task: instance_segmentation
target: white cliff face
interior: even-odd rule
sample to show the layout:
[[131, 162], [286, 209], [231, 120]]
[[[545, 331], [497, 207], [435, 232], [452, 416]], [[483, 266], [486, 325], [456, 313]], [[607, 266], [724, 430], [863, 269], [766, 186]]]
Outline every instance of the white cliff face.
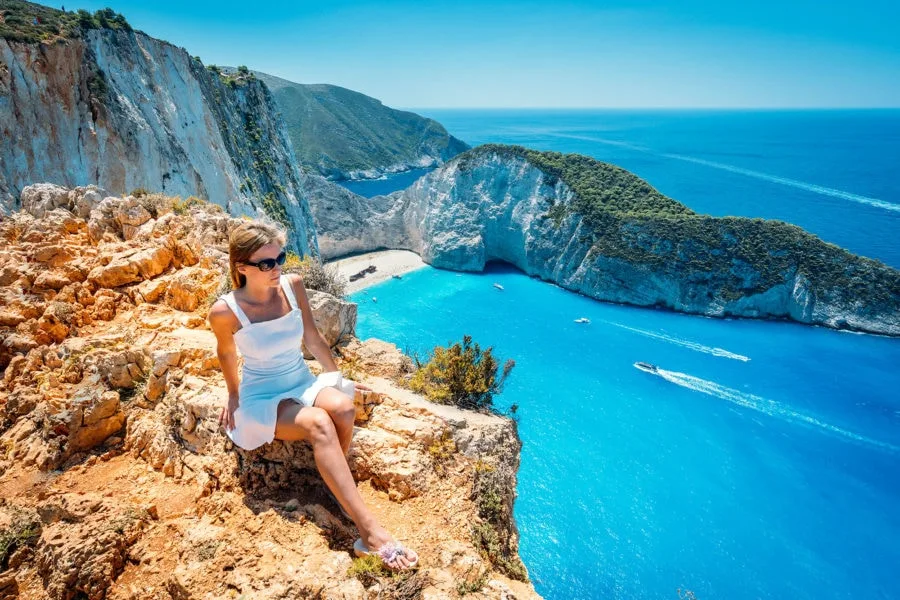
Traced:
[[18, 43], [0, 39], [0, 211], [7, 213], [18, 208], [17, 198], [24, 187], [39, 180], [70, 187], [93, 184], [118, 195], [139, 188], [185, 197], [194, 195], [220, 205], [234, 215], [269, 216], [292, 226], [291, 245], [298, 252], [317, 254], [316, 235], [292, 149], [268, 89], [256, 80], [229, 87], [180, 48], [137, 32], [90, 30], [81, 38], [51, 45]]
[[[405, 191], [371, 199], [349, 198], [342, 204], [328, 209], [342, 215], [341, 219], [317, 219], [322, 254], [327, 257], [381, 248], [413, 250], [434, 267], [480, 272], [489, 260], [508, 262], [529, 274], [597, 299], [643, 306], [659, 306], [683, 312], [708, 315], [790, 319], [803, 322], [900, 336], [900, 302], [867, 303], [864, 298], [852, 304], [841, 301], [837, 292], [816, 294], [808, 278], [797, 269], [783, 274], [783, 282], [758, 293], [750, 284], [744, 294], [726, 293], [726, 282], [738, 280], [754, 281], [758, 275], [750, 264], [736, 262], [728, 273], [710, 272], [690, 266], [694, 257], [711, 250], [696, 240], [679, 248], [678, 256], [660, 267], [591, 251], [592, 238], [580, 215], [568, 209], [558, 222], [548, 213], [554, 205], [570, 206], [575, 194], [560, 180], [549, 177], [523, 158], [503, 157], [487, 152], [462, 161], [456, 160], [420, 179]], [[671, 242], [641, 231], [640, 223], [628, 224], [649, 247], [672, 246]]]

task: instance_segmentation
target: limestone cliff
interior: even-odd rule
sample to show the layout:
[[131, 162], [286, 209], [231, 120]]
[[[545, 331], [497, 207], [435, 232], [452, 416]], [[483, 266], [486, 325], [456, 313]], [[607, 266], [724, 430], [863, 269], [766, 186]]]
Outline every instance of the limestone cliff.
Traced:
[[288, 135], [269, 90], [254, 77], [223, 77], [208, 69], [182, 49], [130, 29], [88, 29], [73, 37], [30, 43], [0, 38], [0, 213], [15, 210], [21, 190], [35, 180], [70, 186], [94, 184], [119, 196], [140, 187], [186, 198], [193, 195], [220, 205], [233, 215], [266, 215], [292, 228], [291, 245], [297, 252], [317, 254], [317, 243], [302, 180]]
[[506, 418], [433, 405], [399, 386], [412, 370], [411, 361], [388, 343], [352, 339], [355, 306], [311, 291], [317, 326], [338, 347], [340, 368], [351, 378], [367, 383], [373, 391], [356, 393], [357, 415], [350, 461], [364, 499], [391, 532], [420, 552], [421, 568], [398, 578], [363, 569], [354, 573], [350, 549], [357, 534], [323, 487], [307, 444], [275, 442], [251, 453], [232, 447], [216, 422], [226, 391], [205, 317], [208, 306], [225, 289], [228, 231], [239, 222], [214, 205], [200, 204], [176, 211], [176, 200], [160, 195], [104, 199], [97, 189], [63, 189], [41, 184], [24, 190], [21, 210], [0, 223], [0, 490], [0, 596], [25, 600], [118, 599], [182, 600], [192, 598], [419, 598], [437, 600], [457, 596], [460, 588], [502, 600], [538, 598], [530, 585], [503, 574], [523, 575], [512, 513], [520, 445], [514, 422]]
[[696, 214], [628, 172], [582, 156], [535, 152], [520, 147], [486, 146], [466, 152], [403, 191], [362, 202], [350, 196], [343, 205], [327, 207], [336, 216], [316, 219], [321, 251], [327, 257], [380, 248], [411, 249], [435, 267], [479, 272], [489, 260], [506, 261], [527, 273], [597, 299], [714, 316], [770, 317], [889, 335], [900, 335], [900, 272], [875, 261], [854, 255], [786, 223], [743, 218], [715, 218]]

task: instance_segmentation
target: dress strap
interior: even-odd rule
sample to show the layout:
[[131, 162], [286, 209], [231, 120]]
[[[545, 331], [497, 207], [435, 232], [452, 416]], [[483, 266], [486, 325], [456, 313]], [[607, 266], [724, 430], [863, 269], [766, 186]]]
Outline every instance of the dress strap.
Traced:
[[250, 320], [239, 306], [232, 292], [230, 292], [222, 296], [222, 298], [236, 316], [243, 327], [245, 327], [251, 324]]
[[298, 304], [297, 299], [291, 284], [286, 275], [281, 275], [281, 285], [293, 310], [298, 310]]

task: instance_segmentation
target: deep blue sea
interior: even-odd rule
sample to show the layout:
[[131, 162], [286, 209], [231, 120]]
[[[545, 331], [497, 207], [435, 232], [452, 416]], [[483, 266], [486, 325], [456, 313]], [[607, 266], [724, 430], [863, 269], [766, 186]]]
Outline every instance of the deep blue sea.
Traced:
[[431, 171], [431, 168], [420, 168], [388, 176], [381, 179], [346, 181], [335, 182], [342, 185], [354, 193], [367, 197], [372, 197], [378, 195], [388, 194], [397, 190], [406, 188], [423, 175]]
[[[496, 403], [503, 411], [516, 404], [523, 449], [515, 514], [521, 535], [520, 550], [538, 592], [548, 599], [639, 598], [678, 599], [678, 589], [693, 591], [699, 600], [867, 598], [900, 598], [900, 340], [839, 332], [783, 322], [711, 319], [601, 303], [530, 278], [504, 265], [492, 265], [485, 274], [463, 274], [427, 268], [354, 294], [359, 306], [358, 336], [388, 339], [407, 351], [422, 353], [467, 335], [517, 364]], [[451, 133], [472, 144], [493, 141], [595, 156], [638, 173], [664, 193], [701, 212], [777, 218], [799, 224], [829, 241], [900, 267], [900, 111], [742, 112], [582, 112], [418, 111], [441, 121]], [[658, 376], [635, 369], [635, 360], [660, 365]]]

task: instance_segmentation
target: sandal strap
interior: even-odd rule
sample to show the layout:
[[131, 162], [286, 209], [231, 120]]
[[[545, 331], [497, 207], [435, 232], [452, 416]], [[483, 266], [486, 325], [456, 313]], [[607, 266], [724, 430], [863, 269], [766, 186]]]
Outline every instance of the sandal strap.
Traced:
[[396, 542], [387, 542], [381, 546], [377, 552], [379, 556], [385, 563], [389, 564], [405, 553], [404, 547], [400, 544]]

